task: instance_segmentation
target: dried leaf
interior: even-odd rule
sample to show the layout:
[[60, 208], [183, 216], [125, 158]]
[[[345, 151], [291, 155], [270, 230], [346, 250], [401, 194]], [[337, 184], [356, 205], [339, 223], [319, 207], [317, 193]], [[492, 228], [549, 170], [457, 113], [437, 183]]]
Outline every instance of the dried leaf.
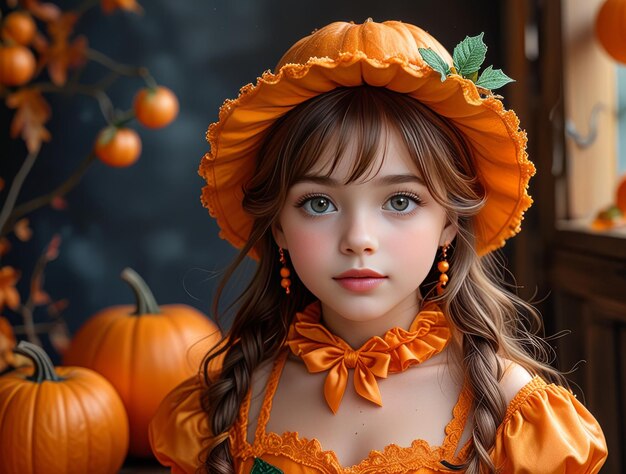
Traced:
[[20, 273], [12, 267], [7, 266], [0, 268], [0, 311], [6, 306], [16, 311], [20, 304], [20, 296], [15, 286], [20, 277]]
[[44, 275], [40, 274], [35, 276], [31, 279], [30, 298], [34, 305], [38, 306], [43, 305], [47, 305], [52, 301], [49, 295], [43, 289], [43, 276]]
[[39, 68], [47, 66], [50, 77], [52, 81], [55, 85], [61, 86], [65, 84], [67, 80], [67, 73], [68, 69], [78, 67], [86, 62], [87, 39], [83, 36], [76, 37], [72, 43], [69, 39], [74, 30], [75, 24], [79, 17], [79, 15], [73, 12], [67, 12], [62, 14], [59, 18], [48, 23], [48, 32], [52, 41], [49, 45], [45, 40], [38, 39], [37, 43], [35, 47], [39, 53]]
[[14, 366], [14, 359], [13, 348], [15, 347], [16, 341], [11, 325], [7, 319], [0, 316], [0, 372], [1, 372], [10, 366]]
[[116, 10], [119, 9], [130, 11], [140, 14], [143, 13], [143, 8], [138, 4], [136, 0], [101, 0], [101, 7], [104, 13], [110, 14]]
[[50, 118], [51, 114], [51, 107], [38, 90], [31, 88], [23, 88], [12, 94], [7, 97], [6, 103], [9, 108], [17, 109], [11, 125], [11, 136], [14, 138], [21, 136], [26, 143], [27, 148], [30, 153], [36, 153], [40, 149], [42, 142], [49, 141], [51, 137], [50, 132], [46, 129], [44, 125]]
[[29, 241], [32, 237], [33, 232], [29, 225], [29, 218], [23, 218], [16, 222], [13, 230], [16, 236], [20, 241], [25, 242]]
[[69, 305], [69, 301], [66, 299], [63, 299], [50, 303], [47, 308], [49, 315], [55, 318], [59, 318], [61, 313], [66, 310]]
[[0, 335], [4, 336], [5, 340], [9, 342], [12, 348], [16, 343], [15, 336], [11, 325], [8, 320], [4, 317], [0, 316]]
[[51, 3], [40, 3], [39, 0], [22, 0], [22, 4], [24, 8], [30, 11], [32, 15], [44, 22], [49, 22], [58, 19], [61, 14], [61, 10], [55, 5]]
[[62, 240], [60, 234], [55, 234], [49, 243], [46, 249], [45, 256], [48, 261], [54, 260], [58, 257], [60, 245]]
[[63, 355], [69, 347], [71, 341], [71, 337], [68, 329], [66, 324], [62, 321], [58, 321], [49, 331], [48, 334], [50, 342], [54, 348], [59, 354]]
[[4, 237], [0, 237], [0, 257], [4, 256], [5, 255], [10, 251], [11, 247], [10, 241], [6, 238]]

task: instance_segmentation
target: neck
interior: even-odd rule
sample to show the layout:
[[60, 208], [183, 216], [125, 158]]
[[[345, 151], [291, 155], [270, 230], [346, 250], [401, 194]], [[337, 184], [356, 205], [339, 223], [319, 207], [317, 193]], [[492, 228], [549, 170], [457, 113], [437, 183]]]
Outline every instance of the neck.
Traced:
[[404, 301], [402, 304], [379, 316], [374, 318], [363, 318], [363, 319], [348, 317], [341, 314], [322, 302], [321, 304], [322, 312], [322, 321], [324, 325], [330, 332], [339, 337], [349, 344], [355, 350], [361, 347], [366, 341], [375, 336], [383, 336], [385, 332], [392, 328], [397, 327], [407, 330], [409, 329], [420, 309], [421, 301], [417, 298], [410, 302]]

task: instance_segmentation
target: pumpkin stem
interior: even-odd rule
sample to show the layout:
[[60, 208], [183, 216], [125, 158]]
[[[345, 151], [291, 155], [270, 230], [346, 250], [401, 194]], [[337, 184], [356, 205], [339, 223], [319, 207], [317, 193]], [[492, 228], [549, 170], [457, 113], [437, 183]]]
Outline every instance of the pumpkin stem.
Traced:
[[121, 278], [130, 285], [135, 294], [137, 306], [136, 312], [134, 314], [138, 316], [146, 314], [160, 314], [161, 311], [150, 288], [137, 272], [128, 267], [121, 272]]
[[20, 341], [16, 348], [15, 347], [14, 352], [29, 358], [33, 361], [35, 370], [33, 375], [28, 379], [37, 383], [41, 383], [45, 381], [52, 381], [59, 382], [64, 380], [56, 374], [53, 363], [45, 351], [40, 347], [27, 341]]

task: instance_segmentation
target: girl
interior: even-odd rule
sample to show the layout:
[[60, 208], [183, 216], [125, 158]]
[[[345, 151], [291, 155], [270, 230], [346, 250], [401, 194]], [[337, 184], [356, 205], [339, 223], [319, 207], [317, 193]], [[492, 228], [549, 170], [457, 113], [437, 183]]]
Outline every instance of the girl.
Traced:
[[454, 61], [436, 40], [419, 28], [398, 22], [375, 23], [369, 20], [363, 24], [334, 23], [297, 42], [282, 58], [274, 73], [265, 73], [255, 85], [245, 86], [236, 100], [226, 102], [207, 135], [212, 151], [203, 158], [199, 173], [207, 180], [202, 201], [220, 225], [222, 237], [242, 249], [220, 288], [248, 254], [259, 261], [256, 273], [237, 303], [235, 320], [223, 341], [208, 354], [201, 374], [178, 387], [164, 401], [150, 428], [151, 443], [159, 460], [175, 472], [246, 473], [343, 473], [520, 472], [529, 473], [598, 472], [607, 454], [603, 433], [595, 420], [564, 386], [562, 376], [547, 364], [545, 348], [529, 326], [540, 319], [532, 307], [502, 288], [493, 252], [519, 231], [523, 213], [532, 203], [525, 189], [534, 170], [525, 153], [526, 139], [515, 116], [491, 92], [458, 74], [465, 68], [462, 46]]

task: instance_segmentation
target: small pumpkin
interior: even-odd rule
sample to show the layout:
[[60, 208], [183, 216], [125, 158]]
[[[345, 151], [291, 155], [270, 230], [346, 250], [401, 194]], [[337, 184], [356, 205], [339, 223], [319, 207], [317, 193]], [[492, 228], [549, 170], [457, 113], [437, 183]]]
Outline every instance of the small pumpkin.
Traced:
[[126, 413], [120, 397], [108, 381], [93, 371], [78, 367], [54, 367], [44, 350], [26, 341], [21, 341], [14, 351], [34, 361], [34, 367], [12, 371], [0, 377], [0, 473], [58, 474], [106, 474], [118, 472], [124, 461], [128, 446], [128, 423]]
[[626, 37], [626, 0], [606, 0], [600, 8], [596, 17], [595, 30], [596, 37], [609, 55], [618, 62], [626, 63], [626, 49], [625, 45]]
[[152, 455], [148, 437], [148, 425], [165, 395], [181, 382], [198, 372], [200, 363], [205, 352], [220, 339], [219, 330], [206, 316], [193, 308], [185, 305], [167, 305], [159, 306], [145, 281], [133, 269], [127, 268], [122, 273], [122, 279], [130, 285], [136, 296], [136, 306], [126, 305], [106, 308], [88, 320], [78, 331], [64, 357], [65, 364], [79, 365], [93, 369], [107, 378], [118, 391], [128, 412], [130, 427], [130, 454], [139, 457], [148, 457]]

